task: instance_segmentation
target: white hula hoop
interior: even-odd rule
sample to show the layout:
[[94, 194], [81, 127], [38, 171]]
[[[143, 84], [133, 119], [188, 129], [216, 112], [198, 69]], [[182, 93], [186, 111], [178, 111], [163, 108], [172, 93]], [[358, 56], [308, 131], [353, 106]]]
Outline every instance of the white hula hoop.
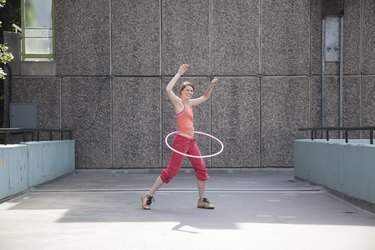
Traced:
[[175, 152], [184, 156], [190, 157], [193, 158], [206, 158], [213, 157], [220, 154], [223, 151], [224, 147], [223, 143], [217, 138], [209, 134], [202, 132], [196, 131], [193, 133], [200, 134], [201, 134], [209, 137], [214, 139], [221, 144], [221, 149], [217, 152], [213, 154], [209, 155], [207, 155], [199, 156], [186, 154], [175, 149], [168, 144], [168, 140], [169, 136], [173, 135], [174, 134], [178, 133], [178, 131], [173, 131], [175, 132], [172, 132], [165, 137], [165, 142], [168, 148]]

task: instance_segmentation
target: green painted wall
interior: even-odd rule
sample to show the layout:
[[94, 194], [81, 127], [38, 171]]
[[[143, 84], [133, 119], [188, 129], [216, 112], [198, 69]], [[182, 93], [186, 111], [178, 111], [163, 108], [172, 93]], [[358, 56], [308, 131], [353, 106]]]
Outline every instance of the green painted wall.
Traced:
[[54, 141], [32, 142], [26, 142], [21, 144], [9, 145], [0, 145], [0, 199], [22, 192], [33, 186], [37, 185], [56, 178], [68, 173], [73, 172], [75, 168], [75, 143], [71, 140], [65, 141]]
[[340, 140], [331, 140], [328, 142], [325, 140], [312, 140], [298, 140], [294, 141], [294, 172], [296, 177], [313, 182], [355, 198], [361, 199], [375, 204], [375, 145], [370, 145], [368, 140], [352, 140], [347, 144]]
[[0, 148], [0, 199], [23, 191], [28, 188], [28, 183], [27, 160], [27, 145], [2, 145]]

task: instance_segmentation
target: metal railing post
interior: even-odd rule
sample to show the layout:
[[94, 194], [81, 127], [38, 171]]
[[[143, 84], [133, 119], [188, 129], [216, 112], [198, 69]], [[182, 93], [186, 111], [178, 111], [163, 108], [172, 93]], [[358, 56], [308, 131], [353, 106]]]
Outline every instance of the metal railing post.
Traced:
[[348, 143], [348, 132], [349, 131], [345, 130], [345, 142]]

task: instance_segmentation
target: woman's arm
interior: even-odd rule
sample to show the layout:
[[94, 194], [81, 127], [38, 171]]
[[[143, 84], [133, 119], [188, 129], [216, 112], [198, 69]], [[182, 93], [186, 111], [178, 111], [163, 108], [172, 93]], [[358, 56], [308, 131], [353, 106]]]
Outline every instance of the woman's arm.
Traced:
[[188, 64], [182, 64], [179, 69], [177, 74], [172, 79], [168, 84], [166, 88], [166, 92], [169, 99], [175, 107], [180, 101], [180, 99], [175, 94], [173, 91], [173, 87], [174, 87], [177, 81], [187, 70], [189, 66]]
[[198, 105], [208, 100], [210, 97], [212, 93], [213, 89], [216, 84], [218, 80], [216, 77], [211, 81], [211, 82], [208, 87], [206, 91], [203, 96], [199, 97], [200, 98], [191, 99], [191, 105], [194, 106]]

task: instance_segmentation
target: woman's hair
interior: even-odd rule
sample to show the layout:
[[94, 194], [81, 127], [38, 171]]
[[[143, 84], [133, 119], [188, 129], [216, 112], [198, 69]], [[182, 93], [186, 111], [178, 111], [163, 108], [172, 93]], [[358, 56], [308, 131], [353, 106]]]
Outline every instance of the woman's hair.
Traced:
[[179, 93], [181, 96], [181, 92], [184, 91], [182, 90], [188, 86], [192, 87], [192, 88], [194, 92], [194, 87], [192, 83], [188, 82], [183, 82], [180, 87]]

